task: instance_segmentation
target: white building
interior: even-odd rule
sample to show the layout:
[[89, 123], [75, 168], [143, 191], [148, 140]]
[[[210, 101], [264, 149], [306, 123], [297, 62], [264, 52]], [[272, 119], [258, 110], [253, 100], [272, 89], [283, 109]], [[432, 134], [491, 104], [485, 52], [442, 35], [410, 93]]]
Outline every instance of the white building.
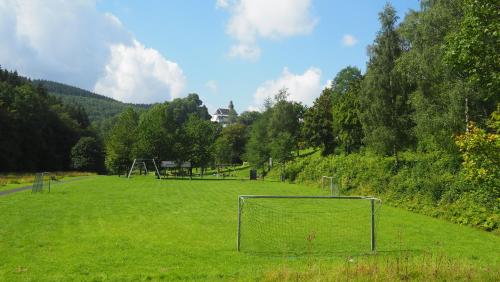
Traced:
[[211, 121], [220, 123], [224, 126], [225, 126], [230, 123], [230, 116], [232, 112], [233, 118], [234, 119], [235, 119], [237, 115], [236, 111], [234, 110], [234, 106], [232, 101], [230, 101], [228, 108], [218, 108], [216, 111], [212, 116]]
[[216, 122], [223, 124], [227, 124], [228, 122], [229, 113], [229, 109], [222, 108], [218, 108], [214, 114], [212, 116], [211, 121]]

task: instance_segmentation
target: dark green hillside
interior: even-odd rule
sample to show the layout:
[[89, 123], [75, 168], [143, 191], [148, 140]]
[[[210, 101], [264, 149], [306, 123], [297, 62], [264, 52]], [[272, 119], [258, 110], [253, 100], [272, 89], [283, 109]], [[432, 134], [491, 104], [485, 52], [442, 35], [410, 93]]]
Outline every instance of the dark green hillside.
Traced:
[[151, 105], [139, 104], [134, 104], [124, 103], [105, 96], [94, 93], [86, 90], [60, 83], [46, 80], [33, 80], [34, 84], [42, 83], [49, 93], [61, 99], [64, 104], [81, 105], [86, 111], [91, 122], [97, 121], [101, 121], [107, 118], [114, 117], [128, 107], [132, 107], [136, 110], [145, 109]]

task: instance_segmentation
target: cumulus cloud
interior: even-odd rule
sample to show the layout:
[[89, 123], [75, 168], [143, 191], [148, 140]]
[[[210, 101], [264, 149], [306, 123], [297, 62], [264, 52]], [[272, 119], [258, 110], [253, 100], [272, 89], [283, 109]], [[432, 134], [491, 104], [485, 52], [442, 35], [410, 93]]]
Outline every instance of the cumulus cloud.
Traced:
[[180, 97], [186, 81], [182, 71], [177, 64], [167, 60], [157, 51], [150, 48], [146, 48], [135, 39], [131, 46], [122, 44], [118, 44], [111, 46], [111, 59], [105, 68], [105, 73], [103, 77], [98, 80], [95, 86], [96, 93], [106, 93], [119, 100], [135, 103], [152, 103]]
[[256, 43], [258, 38], [263, 38], [276, 39], [311, 33], [319, 20], [310, 15], [311, 0], [274, 0], [270, 2], [267, 0], [232, 0], [234, 1], [217, 0], [217, 7], [226, 9], [230, 12], [231, 16], [226, 28], [226, 32], [239, 42], [231, 48], [230, 55], [253, 59], [261, 53], [259, 52], [250, 52], [254, 56], [247, 56], [248, 52], [242, 52], [245, 50], [258, 50]]
[[[65, 1], [61, 0], [2, 0], [0, 4], [0, 61], [3, 67], [16, 70], [25, 75], [36, 78], [43, 78], [63, 82], [87, 89], [103, 91], [101, 94], [129, 102], [146, 102], [159, 101], [179, 95], [184, 86], [185, 79], [178, 65], [165, 59], [162, 55], [152, 49], [146, 48], [138, 42], [134, 38], [114, 15], [97, 11], [94, 0]], [[128, 79], [119, 79], [119, 73], [123, 74], [127, 63], [119, 64], [115, 63], [118, 57], [129, 63], [139, 58], [156, 57], [160, 62], [155, 64], [148, 60], [138, 60], [133, 64], [134, 68], [127, 69]], [[157, 92], [146, 90], [137, 91], [137, 85], [168, 85], [164, 88], [155, 86]], [[144, 93], [145, 99], [140, 98]], [[158, 73], [166, 75], [160, 77]]]
[[345, 46], [350, 47], [356, 45], [358, 41], [358, 39], [352, 35], [348, 34], [347, 34], [343, 36], [342, 40], [342, 44]]
[[321, 70], [314, 67], [309, 68], [302, 74], [293, 74], [285, 67], [280, 77], [276, 79], [266, 81], [257, 88], [254, 95], [254, 105], [250, 107], [254, 110], [257, 106], [255, 105], [261, 105], [268, 98], [273, 98], [276, 93], [281, 89], [286, 88], [290, 95], [289, 100], [301, 102], [309, 106], [314, 100], [314, 99], [320, 95], [324, 84], [321, 83]]

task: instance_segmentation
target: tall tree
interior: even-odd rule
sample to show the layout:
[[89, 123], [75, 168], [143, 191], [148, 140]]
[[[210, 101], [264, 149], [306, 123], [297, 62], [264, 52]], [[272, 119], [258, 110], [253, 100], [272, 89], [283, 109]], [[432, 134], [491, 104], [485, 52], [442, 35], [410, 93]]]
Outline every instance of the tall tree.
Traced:
[[230, 101], [228, 108], [229, 111], [228, 116], [228, 124], [232, 124], [237, 122], [238, 116], [238, 115], [235, 109], [234, 110], [234, 105], [232, 101]]
[[446, 52], [446, 57], [455, 74], [461, 79], [466, 81], [472, 92], [466, 95], [469, 119], [475, 120], [484, 124], [497, 105], [500, 101], [500, 97], [499, 93], [500, 87], [500, 4], [499, 0], [461, 0], [463, 7], [464, 16], [459, 25], [459, 29], [448, 36]]
[[158, 158], [164, 160], [166, 160], [173, 155], [172, 149], [169, 145], [174, 137], [173, 134], [169, 134], [166, 127], [166, 118], [165, 111], [168, 106], [168, 102], [163, 104], [157, 104], [140, 116], [137, 130], [136, 151], [137, 156], [143, 158]]
[[275, 140], [281, 133], [288, 133], [294, 146], [292, 147], [298, 151], [298, 144], [301, 133], [302, 124], [301, 123], [305, 110], [302, 104], [290, 101], [287, 100], [289, 95], [287, 89], [282, 89], [274, 96], [274, 104], [271, 111], [270, 111], [268, 132], [270, 140]]
[[304, 124], [303, 129], [304, 135], [309, 145], [316, 147], [321, 146], [323, 155], [327, 155], [333, 153], [334, 145], [334, 140], [332, 122], [333, 119], [332, 114], [332, 92], [331, 88], [325, 88], [322, 93], [314, 102], [313, 106], [307, 109], [304, 115]]
[[112, 172], [119, 175], [126, 172], [127, 168], [130, 166], [132, 161], [135, 157], [135, 146], [137, 138], [136, 132], [137, 134], [138, 114], [131, 108], [127, 108], [119, 117], [112, 129], [109, 137], [106, 141], [106, 157], [105, 162], [108, 169]]
[[245, 146], [247, 141], [246, 126], [239, 123], [230, 124], [222, 129], [222, 137], [226, 139], [230, 146], [231, 150], [230, 154], [229, 159], [231, 163], [242, 163], [242, 155], [244, 154]]
[[397, 162], [397, 152], [411, 144], [411, 120], [409, 116], [411, 113], [408, 101], [408, 91], [402, 78], [395, 69], [396, 62], [402, 51], [401, 41], [396, 28], [397, 17], [395, 9], [388, 3], [379, 15], [381, 26], [374, 43], [369, 48], [369, 59], [367, 70], [362, 89], [361, 101], [361, 120], [365, 137], [364, 142], [371, 148], [380, 153], [387, 154], [394, 153]]
[[461, 80], [454, 79], [450, 73], [450, 67], [444, 62], [445, 40], [447, 34], [454, 31], [457, 27], [462, 17], [462, 9], [458, 0], [433, 0], [420, 3], [422, 7], [420, 11], [410, 11], [407, 15], [399, 30], [402, 37], [404, 52], [398, 60], [396, 68], [405, 80], [414, 87], [411, 97], [411, 104], [414, 110], [412, 118], [415, 124], [414, 133], [418, 143], [418, 148], [423, 151], [442, 150], [456, 154], [458, 153], [455, 144], [450, 136], [457, 134], [465, 129], [464, 118], [464, 98], [466, 88]]
[[253, 124], [251, 127], [250, 137], [246, 146], [246, 150], [245, 157], [252, 165], [254, 167], [262, 170], [262, 174], [265, 175], [266, 171], [266, 165], [269, 159], [270, 155], [269, 141], [268, 134], [268, 130], [270, 111], [268, 110], [261, 115]]
[[218, 131], [218, 124], [200, 118], [198, 115], [191, 114], [183, 127], [183, 131], [185, 132], [184, 144], [185, 148], [184, 151], [188, 153], [182, 161], [191, 161], [193, 167], [199, 167], [203, 169], [207, 167], [211, 160], [213, 155], [212, 150], [212, 146], [216, 139]]
[[332, 117], [333, 121], [332, 124], [333, 134], [335, 137], [339, 147], [348, 153], [358, 150], [362, 144], [363, 133], [360, 118], [360, 101], [359, 99], [361, 84], [363, 77], [360, 70], [355, 67], [346, 67], [339, 72], [332, 82]]

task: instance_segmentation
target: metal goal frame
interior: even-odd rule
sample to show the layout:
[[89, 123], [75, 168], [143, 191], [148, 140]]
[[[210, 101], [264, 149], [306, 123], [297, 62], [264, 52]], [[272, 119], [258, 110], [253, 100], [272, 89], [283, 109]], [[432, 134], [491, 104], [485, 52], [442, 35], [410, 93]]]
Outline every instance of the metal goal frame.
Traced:
[[329, 200], [327, 199], [340, 200], [366, 200], [370, 201], [371, 217], [371, 233], [371, 251], [376, 253], [376, 239], [375, 226], [376, 222], [375, 217], [375, 202], [382, 204], [382, 200], [371, 196], [297, 196], [275, 195], [238, 195], [238, 210], [237, 233], [237, 251], [240, 252], [241, 236], [241, 225], [242, 221], [241, 217], [242, 205], [245, 199], [254, 199], [258, 198], [265, 199], [321, 199]]

